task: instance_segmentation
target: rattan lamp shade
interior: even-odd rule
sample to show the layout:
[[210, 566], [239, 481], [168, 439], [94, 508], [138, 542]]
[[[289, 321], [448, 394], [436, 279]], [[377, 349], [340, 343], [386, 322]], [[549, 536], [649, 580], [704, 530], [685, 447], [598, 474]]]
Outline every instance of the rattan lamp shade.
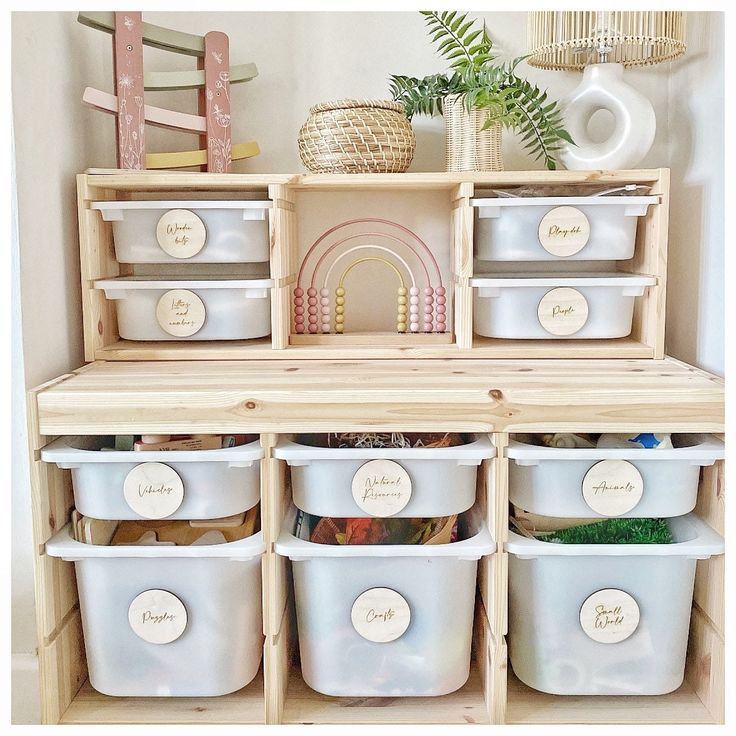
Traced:
[[528, 47], [530, 56], [526, 61], [532, 66], [552, 70], [582, 70], [586, 65], [599, 61], [597, 51], [601, 46], [608, 49], [607, 61], [620, 63], [625, 67], [645, 66], [675, 59], [683, 55], [687, 49], [684, 41], [685, 19], [681, 11], [533, 11], [528, 13]]

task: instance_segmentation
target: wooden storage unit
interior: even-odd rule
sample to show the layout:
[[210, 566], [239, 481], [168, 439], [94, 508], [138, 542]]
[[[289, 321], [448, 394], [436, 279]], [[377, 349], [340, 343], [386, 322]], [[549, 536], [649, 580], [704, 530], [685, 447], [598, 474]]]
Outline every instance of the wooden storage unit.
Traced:
[[[605, 172], [547, 171], [362, 175], [218, 175], [198, 173], [87, 173], [78, 176], [78, 190], [85, 350], [86, 360], [296, 359], [389, 358], [405, 357], [518, 358], [663, 358], [669, 193], [669, 169]], [[657, 283], [636, 300], [632, 332], [630, 337], [604, 340], [512, 340], [481, 337], [473, 334], [473, 246], [474, 208], [469, 203], [475, 192], [524, 184], [546, 185], [601, 185], [646, 184], [659, 199], [639, 221], [634, 259], [617, 262], [616, 269], [655, 277]], [[272, 295], [272, 337], [245, 341], [193, 342], [133, 342], [119, 339], [114, 306], [94, 284], [95, 279], [137, 274], [172, 274], [172, 266], [118, 264], [114, 257], [111, 228], [89, 204], [94, 201], [112, 199], [233, 199], [251, 197], [270, 198], [271, 277], [276, 280]], [[342, 202], [354, 195], [354, 209], [364, 212], [366, 195], [387, 202], [404, 199], [416, 208], [425, 200], [437, 217], [437, 203], [445, 202], [449, 243], [442, 242], [447, 305], [447, 332], [400, 334], [386, 331], [337, 334], [297, 334], [292, 319], [293, 292], [304, 247], [300, 240], [310, 196], [327, 203], [331, 194]], [[238, 275], [250, 273], [244, 265], [208, 267], [188, 264], [189, 273], [217, 272]]]
[[[675, 693], [654, 697], [567, 697], [546, 695], [522, 686], [507, 669], [507, 554], [501, 549], [508, 525], [508, 461], [501, 455], [511, 432], [603, 431], [720, 432], [724, 431], [724, 390], [722, 380], [667, 357], [663, 361], [631, 360], [449, 361], [445, 360], [309, 361], [96, 362], [31, 392], [30, 438], [38, 626], [43, 718], [46, 723], [715, 723], [724, 721], [723, 556], [699, 564], [692, 615], [686, 681]], [[474, 641], [474, 663], [468, 683], [456, 693], [437, 698], [339, 699], [319, 695], [304, 685], [296, 658], [288, 562], [273, 553], [273, 544], [291, 497], [286, 463], [272, 457], [277, 434], [310, 431], [383, 430], [490, 432], [500, 456], [482, 463], [477, 496], [500, 549], [480, 562]], [[268, 550], [264, 558], [264, 628], [266, 637], [262, 675], [241, 692], [217, 698], [112, 698], [94, 692], [86, 681], [86, 666], [73, 564], [46, 556], [44, 543], [67, 522], [72, 506], [69, 472], [39, 461], [40, 449], [59, 435], [181, 432], [259, 432], [267, 455], [262, 464], [262, 522]], [[723, 481], [721, 461], [702, 473], [697, 513], [723, 534]]]

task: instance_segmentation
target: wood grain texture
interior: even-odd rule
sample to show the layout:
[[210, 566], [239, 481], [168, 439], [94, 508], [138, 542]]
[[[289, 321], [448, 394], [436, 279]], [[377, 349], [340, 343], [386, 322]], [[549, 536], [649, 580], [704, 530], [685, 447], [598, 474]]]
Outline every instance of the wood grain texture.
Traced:
[[723, 723], [725, 715], [725, 650], [724, 639], [715, 629], [704, 614], [694, 605], [691, 618], [686, 670], [686, 680], [695, 692], [715, 723]]

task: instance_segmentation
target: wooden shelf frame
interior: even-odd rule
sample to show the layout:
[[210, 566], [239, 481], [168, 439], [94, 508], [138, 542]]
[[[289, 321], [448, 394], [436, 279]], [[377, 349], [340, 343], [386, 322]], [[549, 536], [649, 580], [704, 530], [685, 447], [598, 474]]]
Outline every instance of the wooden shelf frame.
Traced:
[[[663, 358], [667, 264], [669, 197], [669, 169], [612, 171], [544, 171], [362, 175], [264, 175], [157, 172], [114, 172], [81, 174], [77, 177], [85, 360], [187, 360], [260, 359], [443, 358], [513, 359], [518, 358]], [[611, 185], [627, 183], [648, 185], [660, 203], [650, 206], [646, 216], [638, 218], [635, 255], [630, 261], [617, 262], [617, 270], [654, 276], [657, 283], [636, 299], [632, 331], [628, 338], [605, 340], [508, 340], [481, 337], [473, 334], [473, 234], [475, 213], [469, 199], [482, 190], [526, 184], [592, 184]], [[131, 342], [119, 338], [114, 305], [92, 284], [96, 279], [143, 273], [166, 273], [171, 267], [145, 267], [120, 264], [115, 260], [111, 228], [90, 205], [92, 201], [118, 199], [187, 198], [270, 198], [270, 273], [275, 282], [272, 292], [272, 337], [246, 341], [191, 341]], [[448, 284], [448, 296], [452, 296], [453, 321], [445, 338], [436, 345], [431, 335], [351, 336], [295, 335], [291, 329], [291, 290], [298, 271], [296, 194], [302, 191], [325, 192], [444, 192], [448, 198], [450, 214], [452, 284]], [[219, 270], [210, 266], [188, 264], [192, 273]], [[228, 270], [238, 272], [237, 264]]]

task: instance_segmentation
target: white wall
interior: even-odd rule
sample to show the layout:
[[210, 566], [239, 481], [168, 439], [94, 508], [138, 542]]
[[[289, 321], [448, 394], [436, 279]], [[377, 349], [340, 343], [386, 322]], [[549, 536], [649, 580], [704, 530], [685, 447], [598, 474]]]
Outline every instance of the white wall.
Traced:
[[[82, 364], [81, 325], [74, 174], [89, 167], [114, 167], [114, 118], [81, 106], [80, 98], [85, 85], [111, 91], [112, 68], [110, 36], [78, 25], [75, 13], [13, 13], [12, 26], [13, 98], [16, 145], [20, 242], [20, 274], [25, 382], [30, 387]], [[311, 104], [341, 97], [388, 97], [387, 75], [395, 72], [422, 76], [445, 68], [428, 42], [418, 13], [148, 13], [145, 20], [192, 33], [223, 29], [231, 38], [231, 64], [255, 61], [261, 73], [254, 81], [232, 87], [233, 141], [258, 140], [262, 155], [235, 165], [236, 172], [301, 172], [295, 139]], [[685, 60], [627, 73], [627, 78], [652, 100], [658, 120], [658, 134], [643, 167], [672, 166], [672, 199], [668, 347], [672, 354], [717, 372], [723, 372], [723, 194], [723, 15], [716, 13], [689, 13], [691, 50]], [[13, 485], [13, 653], [33, 653], [31, 540], [27, 484]], [[411, 171], [444, 169], [444, 125], [442, 119], [416, 118], [417, 152]], [[521, 12], [482, 13], [498, 46], [511, 58], [525, 52], [526, 14]], [[551, 97], [560, 97], [578, 84], [578, 74], [539, 71], [522, 66], [529, 78], [549, 88]], [[182, 150], [194, 145], [195, 137], [148, 128], [148, 150]], [[159, 70], [193, 68], [193, 59], [146, 48], [145, 67]], [[196, 109], [195, 92], [147, 94], [147, 102], [190, 112]], [[507, 133], [503, 144], [507, 169], [539, 168]], [[13, 449], [19, 463], [26, 449], [20, 440]]]

